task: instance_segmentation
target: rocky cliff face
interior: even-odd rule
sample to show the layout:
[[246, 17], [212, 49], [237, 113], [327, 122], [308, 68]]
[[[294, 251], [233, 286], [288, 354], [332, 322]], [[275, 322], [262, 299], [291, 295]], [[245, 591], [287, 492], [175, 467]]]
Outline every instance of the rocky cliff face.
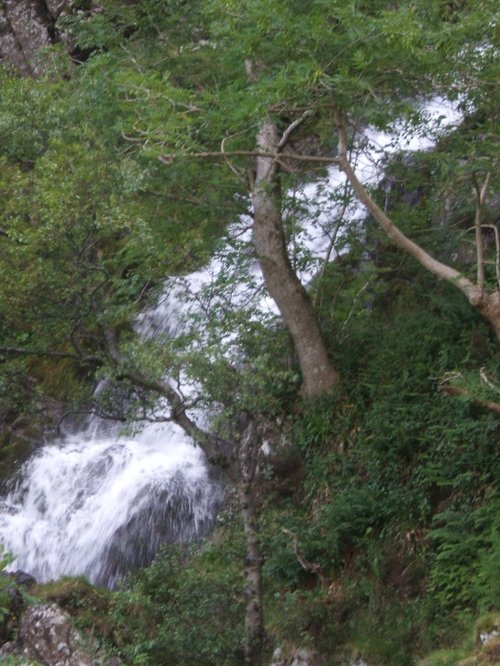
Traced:
[[61, 31], [59, 19], [72, 10], [73, 1], [69, 0], [0, 0], [0, 64], [9, 64], [19, 69], [25, 75], [37, 75], [43, 65], [37, 55], [40, 48], [57, 43], [62, 42], [70, 46], [68, 36]]

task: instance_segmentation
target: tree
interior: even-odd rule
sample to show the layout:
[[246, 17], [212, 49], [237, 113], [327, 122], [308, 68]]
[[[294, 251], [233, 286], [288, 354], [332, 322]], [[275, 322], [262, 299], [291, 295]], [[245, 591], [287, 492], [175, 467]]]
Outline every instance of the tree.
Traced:
[[[305, 398], [312, 399], [337, 387], [338, 376], [329, 359], [310, 297], [294, 272], [287, 247], [286, 199], [289, 186], [316, 177], [315, 168], [336, 165], [345, 170], [355, 194], [380, 217], [371, 197], [357, 179], [347, 155], [347, 118], [352, 129], [369, 123], [386, 129], [405, 116], [418, 125], [415, 96], [452, 91], [442, 66], [460, 51], [464, 25], [470, 27], [470, 45], [480, 45], [477, 17], [490, 13], [493, 5], [485, 0], [477, 10], [454, 11], [447, 3], [430, 2], [368, 3], [316, 2], [310, 7], [297, 2], [209, 0], [191, 3], [185, 16], [186, 3], [149, 1], [129, 4], [110, 2], [99, 15], [78, 17], [73, 29], [81, 48], [95, 51], [65, 85], [57, 78], [40, 82], [55, 95], [47, 115], [49, 130], [33, 116], [35, 145], [14, 145], [19, 136], [5, 134], [5, 169], [2, 243], [6, 249], [1, 271], [5, 280], [1, 308], [7, 319], [2, 355], [67, 357], [96, 376], [108, 376], [148, 406], [154, 394], [170, 404], [169, 418], [185, 429], [238, 487], [248, 555], [247, 664], [260, 664], [263, 632], [259, 549], [255, 521], [260, 445], [274, 411], [257, 399], [263, 384], [273, 388], [263, 394], [267, 401], [287, 392], [287, 376], [271, 382], [278, 368], [262, 350], [277, 333], [270, 325], [254, 345], [261, 367], [252, 364], [250, 353], [231, 360], [204, 349], [202, 355], [163, 340], [147, 354], [127, 323], [145, 300], [144, 296], [166, 273], [197, 267], [209, 256], [224, 226], [239, 215], [252, 215], [255, 249], [268, 289], [279, 308], [299, 361]], [[189, 367], [202, 388], [195, 400], [184, 397], [164, 375]], [[200, 400], [221, 411], [220, 427], [211, 432], [200, 427], [189, 410]], [[10, 269], [21, 257], [23, 265], [35, 267], [18, 282]], [[440, 276], [469, 289], [467, 278], [448, 272]], [[34, 83], [27, 95], [27, 105], [33, 104], [43, 90]], [[394, 225], [381, 218], [406, 251], [413, 247], [393, 230]], [[285, 375], [282, 348], [274, 359]], [[335, 155], [335, 125], [340, 138], [340, 151]], [[483, 187], [479, 183], [478, 210]], [[19, 321], [28, 313], [27, 326]]]
[[[222, 52], [217, 60], [221, 68], [231, 62], [229, 89], [234, 92], [234, 63], [251, 57], [253, 64], [246, 95], [260, 100], [253, 105], [246, 98], [241, 117], [233, 120], [241, 124], [227, 131], [232, 137], [243, 131], [243, 123], [256, 127], [257, 140], [253, 147], [259, 186], [266, 172], [266, 197], [262, 200], [260, 186], [253, 195], [255, 218], [255, 241], [268, 287], [272, 294], [277, 284], [289, 284], [282, 279], [286, 271], [272, 275], [268, 266], [278, 263], [269, 259], [269, 247], [263, 247], [262, 240], [279, 234], [263, 234], [264, 218], [274, 230], [280, 228], [278, 195], [273, 201], [269, 193], [278, 191], [276, 180], [284, 159], [296, 169], [309, 158], [313, 163], [315, 155], [288, 155], [290, 136], [307, 117], [314, 116], [315, 129], [323, 119], [335, 122], [339, 138], [338, 156], [330, 159], [345, 172], [355, 194], [394, 241], [440, 279], [444, 279], [463, 291], [471, 303], [492, 325], [497, 335], [500, 329], [500, 294], [498, 290], [498, 267], [496, 281], [489, 290], [485, 282], [481, 215], [491, 174], [495, 169], [495, 157], [477, 146], [469, 171], [483, 173], [483, 183], [475, 182], [476, 196], [475, 228], [478, 258], [477, 281], [473, 282], [461, 271], [436, 260], [406, 237], [377, 205], [357, 177], [348, 158], [348, 127], [355, 129], [363, 122], [374, 122], [387, 127], [400, 115], [412, 113], [419, 122], [417, 110], [408, 105], [410, 96], [440, 93], [455, 100], [460, 95], [462, 106], [477, 113], [493, 114], [496, 68], [493, 44], [494, 21], [489, 22], [487, 34], [483, 29], [485, 16], [492, 15], [493, 5], [486, 0], [475, 8], [462, 11], [422, 2], [411, 8], [402, 2], [391, 11], [378, 4], [359, 8], [356, 12], [320, 3], [306, 16], [293, 3], [265, 8], [258, 3], [240, 5], [237, 12], [229, 12], [222, 16], [227, 3], [210, 3], [215, 51]], [[431, 50], [456, 60], [461, 79], [457, 85], [454, 73], [443, 70]], [[223, 84], [218, 80], [218, 107], [229, 123], [238, 112], [228, 113]], [[312, 315], [285, 314], [285, 297], [279, 306], [288, 328]], [[282, 135], [277, 131], [286, 116], [295, 118]], [[202, 113], [205, 90], [196, 95], [196, 104]], [[291, 334], [300, 360], [299, 341], [305, 336]], [[238, 150], [229, 152], [223, 148], [221, 155], [238, 157]], [[310, 381], [301, 361], [305, 386]], [[273, 256], [278, 257], [281, 250], [277, 247], [272, 250]], [[390, 62], [401, 63], [396, 70]], [[301, 116], [296, 109], [307, 109]], [[292, 301], [301, 302], [297, 294]]]

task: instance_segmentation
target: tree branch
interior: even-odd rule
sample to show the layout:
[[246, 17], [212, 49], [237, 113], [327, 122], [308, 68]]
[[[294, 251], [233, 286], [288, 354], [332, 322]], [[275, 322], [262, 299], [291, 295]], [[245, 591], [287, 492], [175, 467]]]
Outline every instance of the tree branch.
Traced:
[[500, 415], [500, 403], [492, 401], [484, 400], [472, 395], [468, 390], [456, 386], [444, 385], [440, 388], [446, 395], [465, 397], [470, 400], [473, 404], [493, 412], [496, 414]]
[[146, 377], [141, 371], [131, 366], [129, 361], [122, 355], [118, 342], [116, 332], [113, 327], [101, 324], [109, 356], [117, 372], [119, 379], [124, 379], [142, 388], [153, 392], [165, 398], [169, 404], [171, 409], [170, 420], [180, 426], [204, 451], [210, 462], [216, 461], [220, 464], [221, 457], [228, 458], [224, 452], [232, 447], [232, 442], [228, 442], [217, 436], [212, 436], [201, 428], [188, 416], [186, 411], [188, 406], [183, 398], [172, 386], [168, 381], [160, 379]]
[[279, 158], [304, 162], [313, 162], [323, 164], [340, 164], [339, 158], [308, 155], [303, 155], [294, 153], [268, 152], [252, 150], [235, 150], [223, 152], [218, 151], [198, 152], [182, 154], [178, 153], [166, 154], [159, 156], [159, 160], [163, 163], [169, 165], [176, 159], [181, 158], [190, 158], [203, 159], [208, 158], [225, 159], [228, 157], [256, 157], [271, 158], [275, 160]]
[[338, 143], [339, 149], [338, 164], [347, 176], [356, 195], [396, 245], [412, 256], [425, 268], [437, 277], [446, 281], [460, 289], [466, 296], [471, 304], [475, 307], [479, 306], [483, 300], [483, 290], [455, 269], [437, 260], [421, 247], [406, 236], [374, 201], [356, 175], [347, 157], [347, 144], [346, 121], [345, 117], [339, 113], [337, 121], [339, 138]]
[[282, 528], [282, 532], [291, 539], [293, 552], [302, 568], [308, 573], [312, 573], [318, 576], [323, 585], [327, 584], [328, 581], [323, 569], [319, 564], [308, 560], [299, 546], [299, 541], [297, 535], [285, 528]]
[[277, 147], [277, 153], [281, 152], [284, 147], [285, 147], [294, 131], [306, 120], [311, 117], [315, 113], [311, 110], [307, 109], [299, 118], [292, 122], [289, 126], [284, 132], [281, 138]]
[[0, 349], [0, 354], [9, 354], [13, 356], [32, 356], [41, 357], [64, 358], [74, 360], [80, 363], [91, 363], [97, 365], [102, 365], [103, 362], [101, 358], [91, 355], [81, 355], [69, 352], [55, 351], [13, 347], [2, 347]]

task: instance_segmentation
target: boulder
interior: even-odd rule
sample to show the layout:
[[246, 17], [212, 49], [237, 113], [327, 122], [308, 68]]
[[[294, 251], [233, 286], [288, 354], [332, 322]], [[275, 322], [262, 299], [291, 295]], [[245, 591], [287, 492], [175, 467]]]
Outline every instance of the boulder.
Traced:
[[54, 26], [52, 18], [48, 12], [46, 4], [38, 0], [5, 0], [0, 5], [0, 63], [5, 62], [13, 65], [26, 74], [37, 74], [37, 68], [34, 57], [39, 49], [52, 43]]
[[73, 626], [68, 614], [55, 604], [42, 604], [29, 607], [22, 615], [19, 622], [18, 636], [15, 642], [6, 643], [0, 650], [0, 663], [4, 657], [13, 656], [23, 657], [46, 666], [92, 666], [96, 663], [84, 648], [82, 636]]

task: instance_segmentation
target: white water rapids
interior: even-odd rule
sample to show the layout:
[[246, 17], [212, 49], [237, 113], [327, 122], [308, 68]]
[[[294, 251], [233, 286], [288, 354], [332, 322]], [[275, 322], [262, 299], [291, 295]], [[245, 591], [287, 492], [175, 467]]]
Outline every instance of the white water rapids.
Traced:
[[[65, 575], [85, 575], [91, 582], [112, 587], [131, 569], [149, 564], [162, 544], [190, 542], [207, 533], [213, 523], [221, 497], [220, 485], [207, 465], [202, 452], [180, 428], [172, 423], [145, 423], [136, 437], [122, 435], [123, 426], [104, 422], [96, 417], [90, 417], [81, 431], [45, 445], [22, 468], [19, 475], [12, 482], [13, 488], [0, 503], [0, 543], [17, 558], [8, 568], [23, 570], [42, 583]], [[187, 294], [177, 289], [138, 319], [136, 327], [143, 340], [153, 334], [174, 336], [178, 332], [183, 312], [190, 307], [183, 302]]]
[[[66, 575], [86, 575], [92, 582], [113, 586], [131, 568], [148, 564], [162, 543], [178, 543], [190, 541], [206, 533], [213, 522], [220, 496], [220, 489], [207, 467], [202, 454], [179, 428], [171, 424], [148, 424], [137, 437], [123, 436], [118, 427], [103, 428], [92, 419], [81, 432], [67, 436], [61, 441], [47, 444], [24, 465], [7, 496], [0, 500], [0, 544], [17, 557], [11, 568], [26, 571], [42, 582]], [[296, 245], [306, 246], [315, 259], [299, 272], [305, 283], [312, 278], [337, 232], [334, 224], [342, 202], [331, 194], [344, 188], [345, 178], [333, 169], [329, 178], [303, 187], [300, 196], [305, 209], [311, 211], [321, 206], [321, 214], [304, 215], [303, 225], [296, 235]], [[188, 292], [198, 294], [217, 276], [231, 268], [224, 248], [207, 268], [183, 279], [181, 290], [171, 288], [156, 307], [146, 312], [139, 318], [138, 327], [143, 336], [175, 333], [175, 326], [185, 307], [183, 300]], [[381, 150], [392, 152], [402, 147], [408, 149], [426, 148], [433, 144], [426, 136], [409, 144], [402, 140], [397, 144], [392, 136], [368, 131], [366, 155], [357, 161], [357, 171], [364, 182], [373, 182], [381, 178], [380, 161]], [[261, 283], [254, 261], [250, 259], [247, 266], [261, 308], [275, 314], [275, 306], [259, 289]], [[451, 123], [458, 121], [458, 113], [440, 103], [428, 106], [429, 112]], [[344, 215], [347, 222], [362, 218], [365, 213], [357, 203], [351, 203]], [[248, 282], [240, 289], [233, 284], [230, 302], [241, 301], [243, 292], [248, 299]], [[249, 243], [248, 235], [240, 231], [238, 242]]]

